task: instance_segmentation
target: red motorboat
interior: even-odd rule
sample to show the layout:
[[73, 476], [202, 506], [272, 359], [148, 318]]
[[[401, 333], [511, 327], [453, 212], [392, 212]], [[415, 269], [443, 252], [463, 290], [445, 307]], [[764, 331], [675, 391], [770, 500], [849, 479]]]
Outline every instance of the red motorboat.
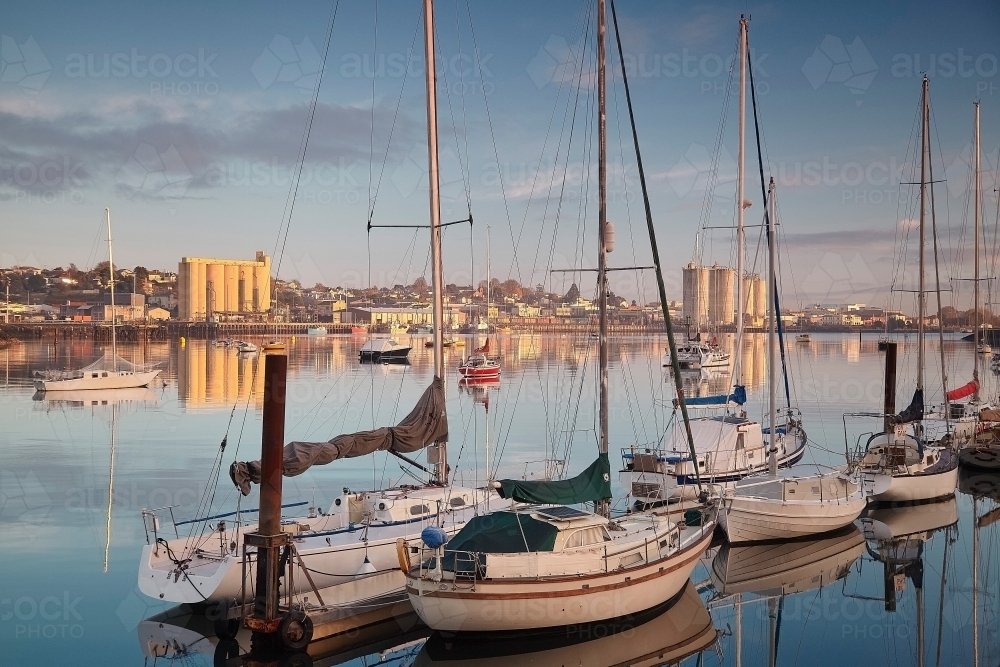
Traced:
[[459, 367], [459, 372], [462, 377], [466, 379], [498, 378], [501, 372], [500, 364], [498, 360], [489, 356], [489, 338], [486, 343], [481, 347], [474, 350], [472, 355], [463, 361]]

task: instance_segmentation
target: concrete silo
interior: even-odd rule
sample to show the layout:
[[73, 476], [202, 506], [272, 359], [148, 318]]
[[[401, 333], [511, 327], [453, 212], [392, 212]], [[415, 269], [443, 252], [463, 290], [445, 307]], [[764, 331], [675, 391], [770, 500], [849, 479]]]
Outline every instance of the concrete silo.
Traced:
[[743, 279], [744, 316], [746, 325], [756, 327], [763, 326], [767, 311], [768, 305], [766, 281], [756, 274], [746, 274]]
[[710, 270], [705, 267], [700, 267], [691, 262], [683, 270], [683, 316], [696, 331], [708, 323]]
[[728, 267], [721, 267], [716, 263], [709, 271], [709, 295], [708, 318], [709, 323], [713, 325], [732, 325], [735, 320], [735, 270]]

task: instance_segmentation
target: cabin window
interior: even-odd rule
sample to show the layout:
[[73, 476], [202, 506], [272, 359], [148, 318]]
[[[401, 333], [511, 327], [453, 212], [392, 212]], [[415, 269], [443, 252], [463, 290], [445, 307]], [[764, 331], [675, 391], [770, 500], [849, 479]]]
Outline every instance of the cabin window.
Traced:
[[107, 377], [108, 375], [108, 373], [107, 372], [103, 372], [102, 375], [102, 377]]
[[99, 376], [99, 374], [95, 372], [96, 373], [92, 373], [92, 377], [94, 378], [98, 378]]
[[428, 506], [424, 504], [414, 505], [410, 507], [410, 515], [416, 515], [425, 514], [431, 512]]
[[567, 548], [581, 547], [595, 544], [599, 544], [605, 541], [610, 541], [610, 537], [602, 526], [596, 526], [579, 530], [569, 537], [566, 543]]

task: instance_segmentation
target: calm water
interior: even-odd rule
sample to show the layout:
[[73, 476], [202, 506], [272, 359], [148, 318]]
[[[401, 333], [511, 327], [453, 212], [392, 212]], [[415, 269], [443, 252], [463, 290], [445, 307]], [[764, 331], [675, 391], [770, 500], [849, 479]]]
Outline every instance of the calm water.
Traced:
[[[214, 640], [143, 622], [166, 607], [139, 594], [135, 581], [139, 553], [146, 540], [140, 510], [173, 505], [177, 520], [192, 518], [200, 498], [217, 483], [208, 476], [223, 437], [229, 435], [225, 461], [259, 457], [262, 381], [254, 361], [198, 341], [120, 348], [129, 360], [161, 363], [163, 382], [154, 387], [98, 397], [35, 395], [29, 380], [34, 369], [82, 367], [101, 352], [89, 342], [28, 343], [0, 353], [0, 663], [13, 666], [66, 663], [76, 665], [213, 664]], [[973, 588], [973, 496], [959, 492], [954, 502], [887, 512], [875, 517], [897, 534], [911, 534], [907, 548], [894, 551], [855, 532], [792, 546], [710, 551], [678, 606], [650, 622], [614, 637], [579, 637], [541, 652], [485, 660], [416, 633], [347, 655], [350, 664], [427, 664], [464, 657], [471, 664], [686, 664], [765, 665], [774, 651], [779, 665], [974, 665], [973, 642], [979, 642], [979, 665], [1000, 665], [1000, 524], [997, 498], [978, 498], [978, 588]], [[461, 388], [454, 369], [463, 349], [447, 350], [451, 467], [466, 484], [483, 480], [487, 466], [505, 476], [582, 470], [596, 454], [595, 379], [597, 346], [585, 337], [501, 337], [504, 375], [499, 387]], [[431, 378], [431, 354], [417, 338], [409, 366], [360, 366], [355, 359], [363, 338], [298, 338], [289, 348], [287, 438], [325, 440], [337, 434], [392, 423], [407, 413]], [[844, 412], [880, 410], [883, 371], [876, 338], [830, 334], [788, 347], [793, 403], [800, 408], [812, 444], [805, 465], [842, 464], [845, 445]], [[662, 371], [663, 338], [615, 338], [610, 358], [612, 466], [622, 446], [656, 443], [671, 418], [672, 383]], [[310, 501], [325, 508], [342, 487], [361, 489], [412, 481], [392, 457], [378, 455], [319, 468], [285, 482], [285, 502]], [[765, 391], [764, 339], [755, 336], [744, 351], [751, 415], [760, 418]], [[972, 345], [951, 339], [944, 346], [950, 387], [972, 378]], [[916, 352], [914, 337], [901, 339], [898, 409], [908, 402], [915, 380]], [[728, 375], [687, 374], [687, 392], [712, 393], [728, 390]], [[932, 403], [941, 394], [939, 346], [928, 344], [927, 385]], [[224, 473], [212, 510], [229, 511], [236, 497]], [[870, 419], [848, 423], [849, 443], [877, 425]], [[985, 370], [984, 394], [997, 396], [996, 376]], [[150, 627], [173, 643], [150, 642]]]

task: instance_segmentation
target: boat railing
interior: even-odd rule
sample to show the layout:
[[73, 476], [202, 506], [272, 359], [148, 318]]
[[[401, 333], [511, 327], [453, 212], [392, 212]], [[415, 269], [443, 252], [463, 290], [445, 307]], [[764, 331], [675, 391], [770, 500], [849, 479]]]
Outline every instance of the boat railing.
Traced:
[[853, 451], [852, 452], [848, 429], [848, 419], [865, 419], [872, 418], [884, 420], [887, 417], [893, 416], [885, 413], [873, 411], [863, 411], [859, 412], [851, 412], [843, 413], [842, 419], [844, 427], [845, 449], [845, 455], [847, 459], [849, 467], [854, 468], [864, 455], [864, 447], [861, 443], [861, 439], [868, 435], [866, 442], [876, 433], [873, 431], [867, 431], [859, 434]]
[[[173, 511], [178, 505], [174, 505], [151, 509], [142, 508], [141, 512], [147, 545], [153, 544], [155, 549], [158, 549], [159, 542], [160, 522], [157, 512], [169, 511], [170, 519], [175, 531], [175, 538], [179, 540], [179, 533]], [[153, 541], [150, 543], [150, 533], [152, 533]]]
[[[243, 519], [242, 514], [250, 514], [258, 512], [259, 508], [246, 509], [180, 521], [176, 520], [173, 511], [179, 505], [173, 505], [150, 509], [143, 508], [141, 512], [147, 545], [156, 544], [160, 536], [161, 524], [158, 512], [168, 511], [175, 534], [175, 538], [179, 539], [179, 527], [192, 524], [206, 523], [210, 521], [232, 517], [237, 517], [232, 523], [237, 532], [245, 526], [250, 525], [250, 522]], [[284, 504], [280, 507], [284, 509], [308, 505], [310, 501], [300, 501], [300, 502]], [[150, 543], [150, 533], [154, 540]]]

